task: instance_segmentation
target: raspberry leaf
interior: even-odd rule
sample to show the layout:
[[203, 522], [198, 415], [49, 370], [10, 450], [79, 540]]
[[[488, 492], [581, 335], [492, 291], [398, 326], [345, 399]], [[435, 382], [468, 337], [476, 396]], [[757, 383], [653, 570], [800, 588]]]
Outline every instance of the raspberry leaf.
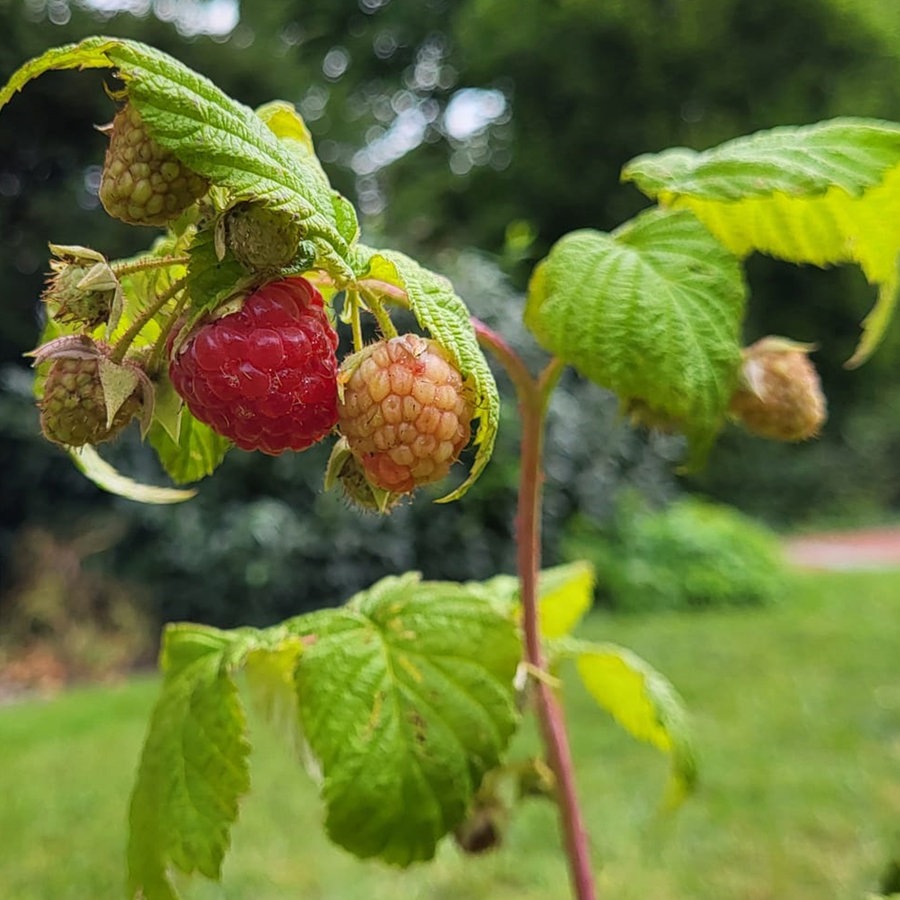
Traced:
[[275, 730], [287, 739], [295, 751], [300, 745], [300, 739], [297, 700], [294, 677], [304, 646], [302, 639], [287, 633], [280, 625], [262, 632], [270, 639], [270, 646], [254, 648], [246, 656], [243, 669], [250, 697], [254, 707]]
[[623, 169], [623, 179], [633, 181], [646, 195], [670, 207], [691, 209], [724, 244], [742, 258], [755, 250], [796, 263], [810, 263], [820, 266], [851, 262], [859, 264], [869, 282], [877, 287], [876, 305], [864, 321], [862, 337], [848, 365], [860, 365], [877, 347], [891, 318], [899, 289], [900, 230], [883, 225], [900, 219], [900, 124], [871, 119], [840, 118], [808, 126], [777, 128], [732, 140], [703, 152], [680, 148], [635, 158]]
[[315, 153], [312, 137], [304, 121], [293, 105], [282, 101], [272, 101], [255, 110], [257, 114], [295, 157], [313, 172], [318, 172], [323, 187], [331, 192], [333, 212], [335, 223], [340, 233], [349, 246], [355, 242], [359, 235], [359, 227], [355, 209], [351, 203], [336, 191], [332, 190], [327, 177]]
[[562, 637], [571, 633], [577, 626], [593, 604], [593, 596], [595, 577], [593, 566], [587, 561], [578, 561], [544, 570], [539, 575], [539, 609], [541, 633], [543, 637], [550, 639]]
[[129, 814], [130, 837], [128, 848], [129, 885], [131, 897], [176, 898], [168, 870], [173, 866], [188, 874], [198, 871], [210, 879], [219, 880], [222, 861], [230, 842], [230, 829], [237, 816], [239, 798], [249, 790], [248, 744], [245, 719], [233, 675], [241, 654], [251, 646], [245, 632], [225, 632], [199, 625], [171, 625], [166, 629], [161, 657], [164, 679], [143, 749]]
[[53, 49], [23, 65], [0, 92], [0, 107], [30, 80], [49, 70], [76, 68], [113, 68], [125, 84], [126, 94], [141, 116], [151, 137], [195, 172], [231, 194], [233, 199], [258, 198], [297, 216], [304, 222], [307, 238], [316, 245], [320, 265], [340, 281], [349, 277], [349, 242], [341, 232], [347, 228], [345, 204], [341, 204], [339, 217], [327, 180], [323, 183], [318, 163], [303, 164], [254, 111], [230, 98], [210, 81], [164, 53], [138, 42], [95, 36], [76, 44]]
[[[538, 593], [540, 633], [544, 639], [562, 638], [572, 633], [593, 604], [595, 574], [593, 566], [587, 561], [580, 560], [542, 570], [539, 574]], [[498, 575], [480, 584], [496, 601], [502, 608], [519, 608], [519, 581], [514, 575]]]
[[580, 679], [594, 700], [605, 710], [633, 737], [652, 745], [670, 756], [671, 767], [663, 804], [668, 810], [677, 806], [695, 789], [697, 778], [696, 759], [683, 703], [668, 680], [633, 652], [613, 644], [588, 642], [566, 639], [555, 643], [553, 650], [554, 660], [574, 659]]
[[256, 280], [256, 276], [248, 273], [231, 253], [226, 253], [220, 258], [216, 245], [214, 228], [207, 228], [197, 233], [189, 251], [186, 288], [190, 303], [192, 322], [200, 318], [207, 312], [213, 311], [231, 299], [248, 292]]
[[196, 491], [155, 486], [138, 483], [119, 472], [112, 466], [101, 458], [90, 444], [77, 448], [70, 448], [69, 453], [76, 467], [86, 477], [96, 485], [107, 492], [138, 502], [153, 504], [167, 504], [183, 502], [196, 496]]
[[475, 417], [480, 421], [475, 438], [476, 454], [468, 476], [464, 483], [437, 502], [449, 502], [462, 497], [479, 476], [490, 459], [499, 424], [500, 401], [493, 375], [479, 346], [468, 309], [462, 299], [458, 297], [448, 279], [423, 267], [408, 256], [393, 250], [377, 251], [358, 245], [355, 268], [358, 273], [358, 283], [364, 297], [373, 293], [380, 299], [397, 302], [397, 288], [418, 322], [449, 353], [464, 379], [474, 389]]
[[517, 724], [513, 681], [522, 650], [514, 622], [493, 607], [481, 587], [422, 581], [413, 573], [385, 579], [352, 599], [345, 607], [296, 618], [288, 628], [311, 639], [295, 672], [302, 732], [321, 769], [323, 797], [327, 808], [326, 829], [333, 840], [360, 857], [379, 857], [398, 866], [433, 857], [438, 840], [461, 822], [484, 773], [498, 763]]
[[655, 209], [643, 213], [610, 234], [587, 230], [573, 232], [560, 239], [534, 271], [529, 287], [524, 320], [543, 346], [595, 382], [615, 392], [626, 407], [636, 404], [646, 407], [688, 436], [691, 443], [690, 464], [700, 464], [721, 424], [738, 375], [741, 357], [739, 337], [745, 302], [745, 288], [738, 260], [723, 247], [691, 212]]
[[49, 49], [40, 56], [28, 61], [15, 71], [0, 91], [0, 108], [6, 105], [15, 94], [23, 89], [27, 83], [47, 71], [73, 69], [110, 68], [110, 61], [107, 53], [118, 41], [109, 38], [95, 37], [76, 44], [71, 44]]
[[148, 439], [168, 475], [178, 484], [195, 482], [211, 474], [222, 462], [232, 443], [195, 418], [183, 405], [178, 421], [177, 440], [161, 421], [155, 421], [149, 432]]

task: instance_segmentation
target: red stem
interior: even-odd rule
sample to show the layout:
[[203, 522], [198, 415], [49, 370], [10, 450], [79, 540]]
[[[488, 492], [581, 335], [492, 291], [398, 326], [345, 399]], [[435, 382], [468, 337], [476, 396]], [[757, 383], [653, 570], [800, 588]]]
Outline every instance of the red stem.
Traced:
[[588, 837], [577, 796], [572, 757], [562, 708], [558, 698], [542, 675], [545, 664], [540, 635], [538, 600], [538, 582], [541, 560], [541, 517], [543, 474], [542, 461], [545, 413], [549, 397], [563, 366], [558, 360], [552, 361], [537, 380], [531, 376], [521, 359], [499, 335], [477, 320], [472, 320], [480, 343], [492, 352], [506, 369], [517, 390], [522, 426], [519, 501], [517, 515], [517, 557], [523, 618], [526, 660], [537, 673], [534, 683], [534, 696], [548, 763], [556, 778], [556, 795], [573, 892], [576, 900], [595, 900], [596, 892], [590, 857]]

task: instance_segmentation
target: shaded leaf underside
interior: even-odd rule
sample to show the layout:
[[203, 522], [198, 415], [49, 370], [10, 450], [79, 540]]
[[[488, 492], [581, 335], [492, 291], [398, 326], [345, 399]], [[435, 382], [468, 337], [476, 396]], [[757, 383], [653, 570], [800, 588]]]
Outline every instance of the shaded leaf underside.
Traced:
[[573, 232], [561, 239], [537, 268], [530, 284], [525, 319], [544, 347], [599, 384], [612, 390], [627, 404], [636, 400], [669, 418], [690, 437], [699, 459], [720, 427], [738, 373], [745, 290], [739, 261], [725, 249], [690, 211], [656, 209], [645, 212], [612, 234], [586, 230]]

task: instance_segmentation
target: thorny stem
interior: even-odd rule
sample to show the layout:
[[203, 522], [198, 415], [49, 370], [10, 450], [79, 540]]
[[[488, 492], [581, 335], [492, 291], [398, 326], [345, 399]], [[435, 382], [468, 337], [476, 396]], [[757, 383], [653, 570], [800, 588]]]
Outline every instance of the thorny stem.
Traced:
[[[493, 353], [506, 370], [516, 388], [522, 424], [519, 501], [517, 515], [517, 559], [520, 584], [526, 663], [538, 672], [544, 672], [545, 664], [540, 635], [538, 603], [538, 582], [541, 560], [541, 515], [543, 472], [543, 446], [545, 415], [550, 396], [565, 366], [558, 358], [551, 361], [537, 379], [533, 378], [520, 358], [504, 339], [478, 320], [472, 319], [480, 344]], [[590, 857], [588, 838], [577, 796], [571, 751], [561, 704], [548, 679], [538, 676], [532, 680], [535, 701], [548, 763], [556, 779], [556, 794], [573, 892], [576, 900], [596, 900], [596, 891]]]
[[140, 271], [151, 270], [157, 268], [164, 268], [176, 265], [186, 265], [190, 258], [184, 255], [178, 256], [150, 257], [111, 263], [110, 267], [117, 276], [126, 276]]
[[358, 292], [354, 290], [348, 290], [346, 294], [347, 302], [349, 306], [349, 318], [352, 334], [353, 348], [354, 352], [360, 351], [363, 346], [363, 340], [361, 323], [360, 318], [360, 305]]
[[170, 334], [178, 321], [188, 300], [188, 296], [185, 292], [177, 301], [162, 325], [160, 333], [154, 346], [149, 360], [146, 366], [146, 372], [154, 378], [159, 371], [167, 346]]
[[376, 319], [383, 338], [389, 339], [397, 336], [398, 332], [393, 322], [387, 312], [381, 300], [381, 298], [375, 295], [369, 295], [364, 291], [363, 296], [369, 309]]
[[187, 278], [182, 278], [175, 282], [165, 291], [148, 307], [137, 316], [130, 326], [122, 335], [116, 343], [110, 356], [113, 362], [121, 362], [134, 339], [140, 332], [178, 292], [182, 290]]

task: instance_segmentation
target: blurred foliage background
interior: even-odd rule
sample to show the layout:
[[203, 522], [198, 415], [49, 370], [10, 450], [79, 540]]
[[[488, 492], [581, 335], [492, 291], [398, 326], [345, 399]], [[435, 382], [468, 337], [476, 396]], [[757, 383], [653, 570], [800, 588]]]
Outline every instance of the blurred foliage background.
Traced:
[[[277, 97], [294, 102], [306, 119], [333, 184], [357, 204], [367, 243], [401, 248], [451, 277], [473, 312], [506, 335], [536, 366], [543, 357], [521, 325], [522, 293], [532, 266], [563, 233], [582, 226], [609, 230], [648, 204], [634, 188], [617, 181], [621, 165], [637, 154], [680, 144], [699, 149], [759, 129], [849, 114], [900, 120], [900, 6], [872, 0], [296, 0], [274, 4], [211, 0], [0, 0], [0, 73], [5, 80], [21, 63], [49, 47], [98, 33], [137, 38], [175, 55], [251, 107]], [[432, 578], [481, 578], [513, 568], [518, 424], [510, 387], [500, 378], [507, 402], [497, 453], [486, 473], [463, 502], [436, 508], [422, 495], [384, 520], [360, 516], [320, 489], [327, 447], [275, 459], [234, 450], [193, 501], [177, 507], [145, 507], [104, 494], [79, 475], [62, 452], [41, 440], [24, 353], [36, 343], [48, 241], [89, 245], [114, 258], [147, 246], [156, 232], [115, 223], [101, 210], [96, 193], [106, 140], [92, 127], [112, 118], [100, 74], [67, 72], [44, 75], [0, 113], [0, 219], [5, 240], [0, 260], [0, 467], [0, 627], [27, 606], [34, 579], [105, 579], [106, 619], [118, 622], [124, 647], [141, 648], [145, 619], [189, 618], [221, 625], [264, 624], [313, 606], [337, 603], [387, 572], [416, 568]], [[728, 429], [703, 473], [676, 477], [679, 439], [635, 432], [620, 418], [613, 398], [569, 372], [553, 403], [547, 447], [546, 562], [551, 565], [590, 534], [639, 532], [623, 521], [621, 495], [641, 496], [641, 516], [685, 493], [703, 494], [780, 528], [888, 521], [900, 503], [900, 376], [894, 363], [900, 338], [896, 324], [874, 359], [858, 372], [844, 369], [874, 294], [859, 272], [845, 267], [826, 272], [755, 257], [747, 269], [752, 295], [746, 341], [772, 332], [819, 344], [815, 358], [830, 402], [830, 420], [820, 440], [801, 446], [775, 446]], [[104, 454], [137, 478], [161, 477], [133, 435]], [[29, 613], [29, 632], [34, 639], [65, 626], [53, 611]], [[23, 559], [40, 559], [34, 572], [23, 573]], [[85, 603], [69, 611], [72, 622], [84, 615]]]

